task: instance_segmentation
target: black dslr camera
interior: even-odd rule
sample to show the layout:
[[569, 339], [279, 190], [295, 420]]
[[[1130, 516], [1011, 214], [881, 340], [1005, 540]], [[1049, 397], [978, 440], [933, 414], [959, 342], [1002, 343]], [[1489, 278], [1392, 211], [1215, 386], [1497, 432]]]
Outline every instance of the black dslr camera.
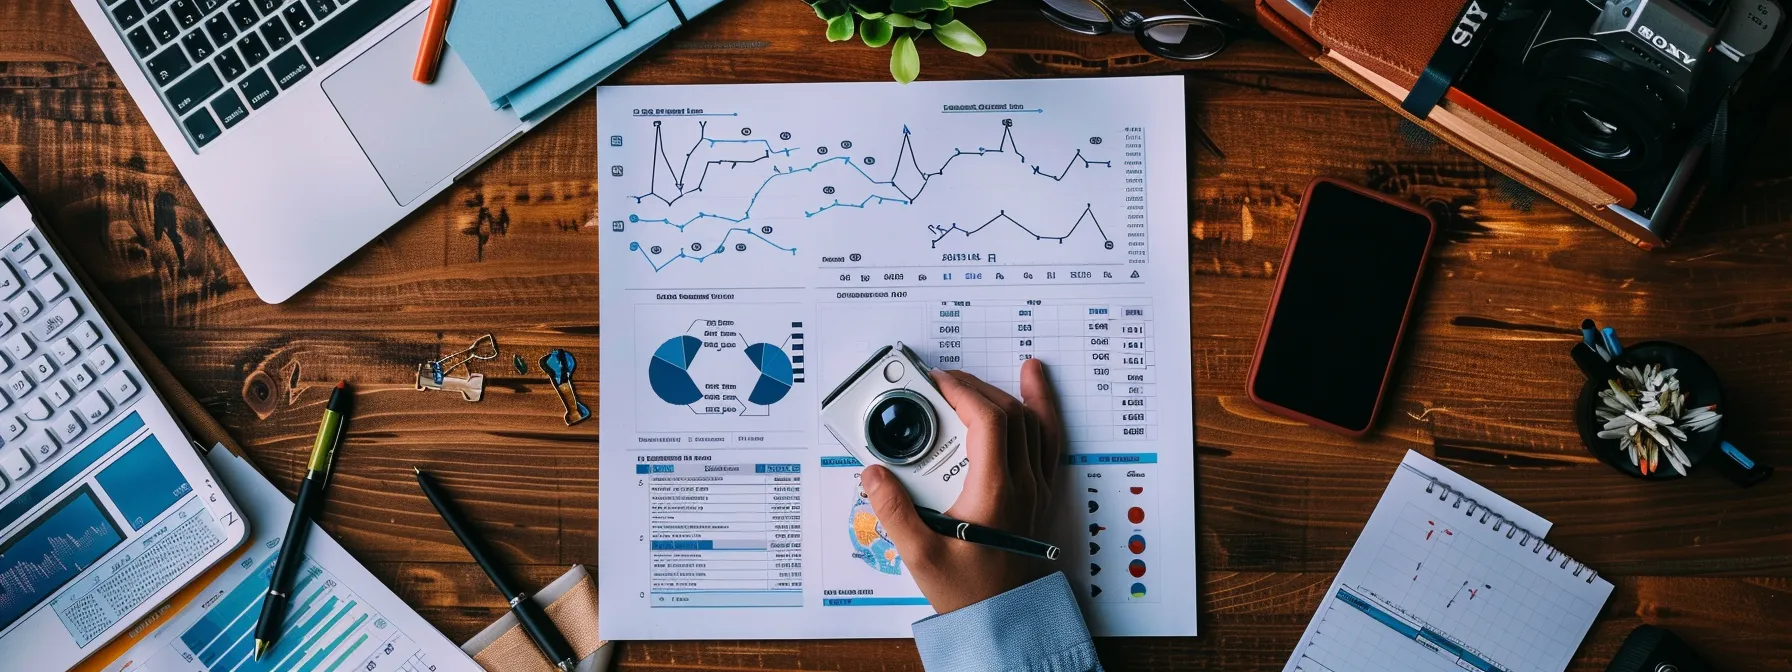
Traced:
[[1488, 43], [1459, 85], [1490, 107], [1632, 188], [1638, 195], [1638, 213], [1650, 216], [1692, 147], [1703, 142], [1721, 148], [1727, 124], [1728, 101], [1761, 52], [1772, 42], [1782, 16], [1777, 0], [1510, 0], [1496, 19]]

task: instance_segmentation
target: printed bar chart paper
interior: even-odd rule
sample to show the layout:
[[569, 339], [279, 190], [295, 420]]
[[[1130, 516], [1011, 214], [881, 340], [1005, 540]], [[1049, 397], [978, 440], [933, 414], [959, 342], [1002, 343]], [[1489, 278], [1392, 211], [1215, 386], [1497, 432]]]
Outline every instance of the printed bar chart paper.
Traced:
[[251, 521], [252, 534], [244, 553], [194, 600], [106, 668], [113, 672], [479, 672], [481, 668], [374, 577], [324, 531], [314, 527], [303, 552], [307, 554], [294, 588], [284, 629], [275, 646], [259, 661], [253, 660], [253, 630], [293, 504], [245, 460], [220, 446], [207, 455], [210, 465]]
[[598, 89], [601, 351], [600, 600], [607, 639], [908, 637], [912, 621], [934, 614], [857, 484], [863, 466], [819, 422], [821, 399], [876, 349], [901, 340], [932, 367], [966, 370], [1014, 394], [1023, 361], [1043, 360], [1062, 399], [1068, 439], [1055, 500], [1061, 525], [1044, 536], [1065, 550], [1060, 560], [1096, 635], [1183, 636], [1196, 634], [1196, 554], [1184, 96], [1180, 77], [977, 82], [608, 87]]

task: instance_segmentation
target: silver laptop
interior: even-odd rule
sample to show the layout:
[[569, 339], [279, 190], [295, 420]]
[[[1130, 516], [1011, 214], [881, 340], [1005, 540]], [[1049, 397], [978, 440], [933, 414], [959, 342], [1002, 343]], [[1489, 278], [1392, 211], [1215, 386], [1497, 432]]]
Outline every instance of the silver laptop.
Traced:
[[82, 660], [238, 548], [247, 537], [248, 525], [154, 389], [31, 216], [12, 182], [0, 169], [0, 669], [63, 670]]
[[172, 158], [259, 297], [273, 304], [286, 300], [533, 125], [507, 109], [494, 110], [452, 48], [445, 52], [437, 82], [426, 86], [410, 80], [429, 0], [71, 0]]

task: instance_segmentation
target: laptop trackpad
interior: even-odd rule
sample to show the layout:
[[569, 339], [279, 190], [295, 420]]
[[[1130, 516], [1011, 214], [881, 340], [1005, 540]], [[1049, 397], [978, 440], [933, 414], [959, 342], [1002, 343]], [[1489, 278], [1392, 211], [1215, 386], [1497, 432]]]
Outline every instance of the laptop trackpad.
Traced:
[[436, 82], [425, 86], [410, 79], [426, 15], [420, 14], [325, 80], [322, 88], [399, 205], [407, 205], [497, 143], [522, 124], [510, 108], [495, 110], [452, 48], [445, 50]]

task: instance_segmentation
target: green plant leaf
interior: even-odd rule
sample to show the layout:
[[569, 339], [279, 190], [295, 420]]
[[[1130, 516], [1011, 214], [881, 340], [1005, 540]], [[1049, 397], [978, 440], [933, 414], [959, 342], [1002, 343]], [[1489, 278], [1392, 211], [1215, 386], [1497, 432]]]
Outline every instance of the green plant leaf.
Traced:
[[946, 0], [947, 4], [953, 7], [962, 8], [972, 7], [989, 2], [991, 0]]
[[837, 42], [851, 39], [854, 33], [854, 18], [849, 14], [844, 14], [829, 20], [826, 35], [829, 42]]
[[919, 55], [912, 36], [906, 33], [896, 38], [892, 48], [891, 65], [891, 73], [895, 80], [906, 85], [918, 78], [920, 67]]
[[961, 21], [955, 20], [951, 22], [935, 26], [932, 32], [936, 39], [951, 49], [977, 57], [984, 55], [987, 49], [986, 44], [975, 32]]
[[948, 7], [947, 9], [933, 12], [930, 12], [926, 22], [936, 26], [942, 24], [949, 23], [955, 20], [955, 9]]
[[893, 26], [882, 20], [867, 20], [860, 25], [860, 37], [865, 45], [872, 48], [879, 48], [889, 43], [893, 35]]
[[812, 6], [817, 16], [825, 21], [831, 21], [835, 18], [849, 13], [849, 9], [845, 3], [838, 0], [825, 0], [821, 2], [818, 2]]
[[884, 18], [887, 14], [880, 12], [868, 12], [854, 8], [855, 13], [862, 19], [869, 21], [878, 20]]
[[930, 10], [942, 10], [948, 7], [947, 0], [891, 0], [891, 12], [896, 13], [913, 14]]
[[915, 20], [908, 16], [898, 13], [894, 13], [884, 16], [882, 20], [894, 27], [909, 28], [915, 26]]

